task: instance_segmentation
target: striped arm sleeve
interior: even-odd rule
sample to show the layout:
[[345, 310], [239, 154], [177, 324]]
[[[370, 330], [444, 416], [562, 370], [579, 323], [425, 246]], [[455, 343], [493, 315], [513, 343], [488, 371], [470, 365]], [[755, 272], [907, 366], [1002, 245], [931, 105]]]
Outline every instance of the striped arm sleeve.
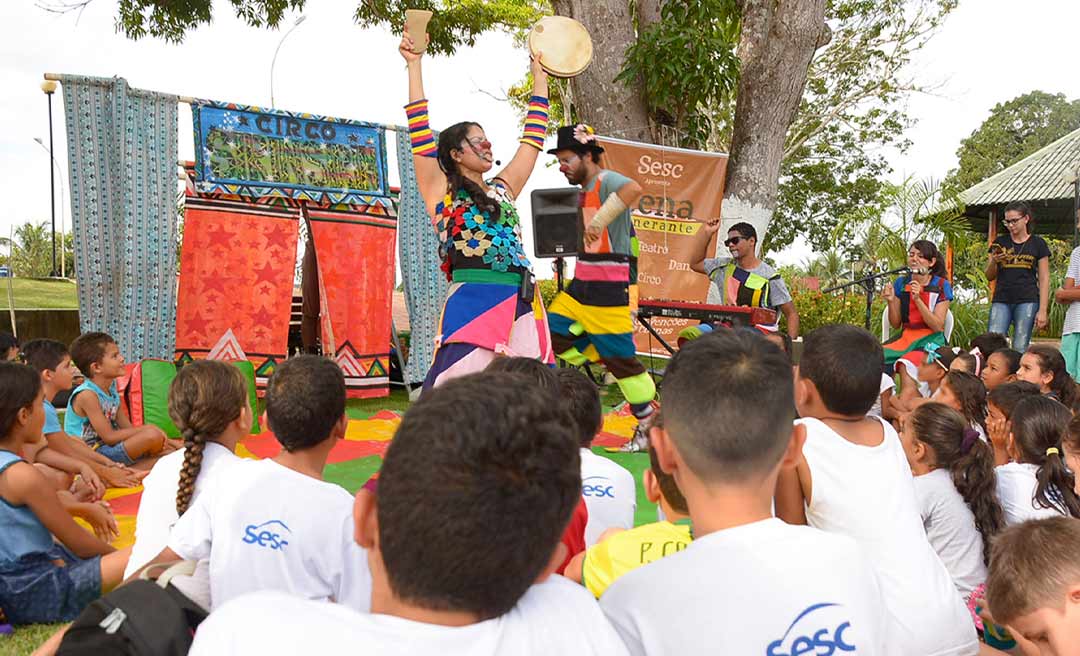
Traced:
[[531, 96], [524, 124], [523, 133], [519, 141], [524, 144], [531, 146], [539, 150], [543, 150], [548, 122], [549, 103], [548, 99], [540, 96]]
[[408, 121], [408, 125], [412, 152], [415, 156], [432, 157], [437, 157], [437, 149], [433, 134], [429, 125], [428, 104], [427, 99], [421, 99], [405, 105]]

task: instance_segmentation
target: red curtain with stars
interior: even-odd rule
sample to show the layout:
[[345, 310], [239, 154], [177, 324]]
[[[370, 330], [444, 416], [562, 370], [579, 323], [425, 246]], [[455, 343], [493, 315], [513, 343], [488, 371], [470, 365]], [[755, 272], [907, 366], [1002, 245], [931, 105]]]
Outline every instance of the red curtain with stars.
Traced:
[[389, 393], [390, 341], [392, 318], [391, 307], [395, 272], [394, 265], [396, 230], [396, 217], [380, 207], [349, 206], [336, 208], [305, 208], [315, 248], [320, 283], [322, 347], [324, 354], [337, 362], [345, 375], [347, 394], [351, 399], [385, 396]]
[[237, 198], [217, 198], [188, 194], [186, 202], [177, 309], [176, 353], [178, 364], [195, 359], [251, 360], [255, 368], [257, 383], [261, 391], [275, 366], [286, 358], [298, 236], [298, 211], [281, 203]]

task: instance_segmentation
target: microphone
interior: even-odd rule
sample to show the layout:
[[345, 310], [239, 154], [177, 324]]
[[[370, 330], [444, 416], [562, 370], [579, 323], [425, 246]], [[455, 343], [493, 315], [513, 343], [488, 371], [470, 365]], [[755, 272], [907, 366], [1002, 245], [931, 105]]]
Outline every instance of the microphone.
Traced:
[[493, 162], [494, 165], [497, 166], [501, 166], [501, 160], [497, 159], [496, 158]]

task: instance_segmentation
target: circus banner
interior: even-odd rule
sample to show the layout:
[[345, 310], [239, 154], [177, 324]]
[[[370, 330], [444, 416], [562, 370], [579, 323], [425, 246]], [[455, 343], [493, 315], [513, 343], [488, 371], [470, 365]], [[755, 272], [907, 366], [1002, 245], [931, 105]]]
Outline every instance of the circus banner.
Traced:
[[[691, 248], [702, 221], [720, 216], [728, 155], [598, 137], [605, 149], [603, 166], [629, 177], [641, 185], [643, 193], [636, 206], [631, 208], [632, 221], [640, 244], [638, 275], [639, 297], [643, 302], [649, 299], [691, 302], [706, 302], [710, 281], [704, 276], [690, 270], [690, 264], [696, 257]], [[651, 325], [667, 341], [673, 344], [680, 330], [697, 322], [670, 318], [654, 318]], [[639, 351], [663, 355], [668, 353], [639, 325], [635, 325], [635, 340]], [[707, 252], [714, 253], [715, 239]]]
[[392, 208], [389, 194], [384, 130], [381, 126], [358, 121], [209, 101], [198, 101], [192, 105], [195, 141], [197, 191], [254, 197], [276, 197], [322, 204], [343, 204]]

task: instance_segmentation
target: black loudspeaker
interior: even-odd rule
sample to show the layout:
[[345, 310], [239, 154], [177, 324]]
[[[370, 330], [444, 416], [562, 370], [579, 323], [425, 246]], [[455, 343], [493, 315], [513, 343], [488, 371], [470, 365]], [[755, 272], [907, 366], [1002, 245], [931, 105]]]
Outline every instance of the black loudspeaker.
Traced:
[[534, 190], [531, 194], [531, 202], [534, 250], [534, 256], [538, 258], [549, 258], [573, 256], [577, 254], [577, 247], [579, 240], [580, 210], [579, 206], [580, 190], [576, 187]]

